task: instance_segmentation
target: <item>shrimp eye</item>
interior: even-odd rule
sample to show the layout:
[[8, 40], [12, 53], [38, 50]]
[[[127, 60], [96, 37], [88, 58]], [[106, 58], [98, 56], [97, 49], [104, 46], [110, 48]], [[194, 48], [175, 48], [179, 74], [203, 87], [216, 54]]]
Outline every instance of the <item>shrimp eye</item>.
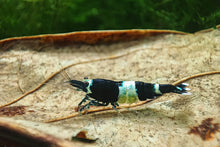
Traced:
[[85, 81], [84, 83], [87, 87], [89, 84], [89, 82]]
[[84, 77], [84, 79], [88, 79], [88, 77]]

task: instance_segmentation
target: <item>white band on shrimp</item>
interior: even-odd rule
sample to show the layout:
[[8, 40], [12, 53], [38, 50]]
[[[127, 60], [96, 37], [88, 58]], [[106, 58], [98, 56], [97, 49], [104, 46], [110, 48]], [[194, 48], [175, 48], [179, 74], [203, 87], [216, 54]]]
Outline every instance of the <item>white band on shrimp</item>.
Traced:
[[154, 92], [157, 94], [162, 94], [160, 90], [159, 89], [159, 84], [154, 84]]

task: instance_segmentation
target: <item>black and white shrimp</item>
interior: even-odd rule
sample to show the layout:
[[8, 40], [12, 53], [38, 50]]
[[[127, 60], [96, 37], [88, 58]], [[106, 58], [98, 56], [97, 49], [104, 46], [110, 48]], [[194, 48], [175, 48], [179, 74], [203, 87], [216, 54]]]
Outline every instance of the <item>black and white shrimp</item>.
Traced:
[[[134, 103], [138, 101], [138, 100], [143, 101], [147, 99], [153, 99], [164, 94], [165, 93], [169, 93], [171, 92], [186, 95], [190, 95], [191, 93], [187, 91], [191, 89], [185, 87], [189, 85], [186, 83], [182, 83], [176, 86], [175, 86], [171, 84], [158, 84], [146, 83], [139, 81], [116, 81], [104, 79], [92, 79], [84, 78], [84, 81], [80, 81], [74, 80], [66, 81], [68, 82], [79, 90], [86, 92], [86, 95], [78, 105], [79, 110], [80, 112], [84, 110], [85, 109], [89, 109], [90, 106], [106, 106], [110, 103], [115, 110], [118, 105], [120, 104], [117, 103]], [[81, 105], [86, 102], [87, 101], [89, 102], [83, 106]]]

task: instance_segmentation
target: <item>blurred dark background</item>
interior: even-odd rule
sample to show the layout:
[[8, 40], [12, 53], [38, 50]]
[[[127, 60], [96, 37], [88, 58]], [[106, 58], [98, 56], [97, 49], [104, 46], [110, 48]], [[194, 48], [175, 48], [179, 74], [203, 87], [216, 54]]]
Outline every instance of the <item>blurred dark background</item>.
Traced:
[[220, 23], [220, 0], [0, 0], [0, 39], [11, 37], [32, 35], [45, 34], [61, 33], [77, 31], [96, 30], [144, 29], [168, 29], [189, 32], [194, 32], [213, 27], [213, 28]]

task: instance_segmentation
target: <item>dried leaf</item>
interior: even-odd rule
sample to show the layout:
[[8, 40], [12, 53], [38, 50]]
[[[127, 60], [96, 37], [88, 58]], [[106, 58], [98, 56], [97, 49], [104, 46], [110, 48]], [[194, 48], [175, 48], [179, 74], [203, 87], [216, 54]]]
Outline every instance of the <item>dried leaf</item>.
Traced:
[[[114, 80], [128, 80], [163, 83], [172, 83], [181, 79], [195, 74], [212, 71], [220, 71], [219, 62], [220, 31], [217, 29], [193, 34], [189, 34], [172, 31], [148, 30], [112, 31], [79, 32], [66, 34], [33, 36], [29, 37], [13, 38], [0, 41], [0, 106], [1, 106], [18, 98], [22, 99], [6, 107], [1, 108], [0, 113], [1, 117], [11, 117], [6, 120], [0, 120], [17, 124], [15, 128], [21, 126], [25, 126], [21, 129], [28, 129], [39, 130], [39, 134], [44, 133], [61, 140], [68, 140], [71, 144], [71, 137], [82, 130], [86, 130], [91, 138], [99, 138], [95, 144], [99, 146], [115, 146], [119, 145], [126, 146], [172, 146], [207, 146], [206, 142], [196, 141], [197, 138], [192, 135], [187, 135], [190, 126], [196, 126], [197, 122], [201, 122], [207, 118], [213, 118], [216, 122], [220, 122], [219, 83], [220, 74], [216, 74], [200, 77], [187, 81], [190, 85], [192, 95], [188, 96], [175, 94], [167, 94], [145, 105], [129, 109], [123, 109], [118, 112], [111, 110], [78, 116], [75, 110], [84, 94], [83, 92], [77, 91], [71, 86], [64, 82], [67, 80], [63, 75], [63, 66], [72, 79], [81, 80], [85, 77], [94, 78], [102, 78]], [[70, 115], [75, 115], [76, 117], [48, 124], [42, 122], [58, 118], [67, 116]], [[220, 137], [217, 132], [214, 139], [207, 145], [212, 146], [217, 146]], [[4, 128], [9, 127], [5, 124]]]
[[98, 138], [94, 139], [88, 138], [86, 134], [88, 133], [85, 131], [79, 131], [81, 132], [77, 133], [77, 135], [72, 137], [73, 142], [74, 141], [78, 141], [88, 143], [94, 143], [97, 139]]

